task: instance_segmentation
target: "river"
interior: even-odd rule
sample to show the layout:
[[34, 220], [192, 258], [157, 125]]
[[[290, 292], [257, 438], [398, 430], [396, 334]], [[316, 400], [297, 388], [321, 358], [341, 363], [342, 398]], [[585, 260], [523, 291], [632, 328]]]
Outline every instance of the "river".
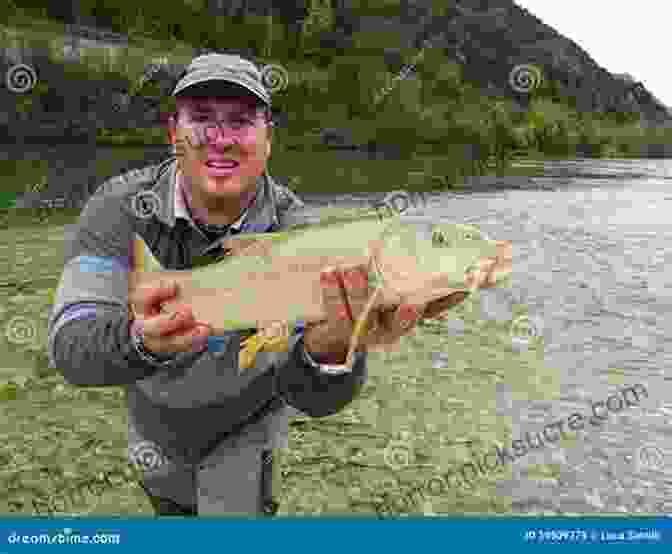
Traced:
[[[589, 403], [607, 399], [620, 386], [644, 385], [649, 396], [639, 406], [619, 410], [615, 401], [611, 402], [615, 412], [601, 427], [583, 430], [577, 443], [568, 448], [549, 445], [512, 464], [513, 477], [498, 480], [496, 496], [511, 497], [512, 511], [529, 513], [672, 512], [672, 274], [672, 160], [578, 160], [528, 164], [542, 168], [543, 177], [533, 179], [539, 186], [550, 185], [557, 190], [517, 190], [433, 195], [425, 213], [445, 221], [470, 220], [492, 236], [514, 241], [513, 285], [510, 300], [528, 306], [532, 333], [544, 336], [544, 364], [559, 371], [559, 390], [552, 401], [518, 401], [515, 381], [500, 383], [497, 393], [497, 413], [512, 420], [512, 438], [522, 438], [576, 412], [590, 414]], [[554, 476], [532, 481], [526, 477], [526, 469], [537, 464], [555, 464], [558, 469]], [[489, 309], [485, 302], [482, 317], [495, 318], [503, 298], [500, 293]], [[357, 195], [329, 199], [349, 203], [362, 199]]]

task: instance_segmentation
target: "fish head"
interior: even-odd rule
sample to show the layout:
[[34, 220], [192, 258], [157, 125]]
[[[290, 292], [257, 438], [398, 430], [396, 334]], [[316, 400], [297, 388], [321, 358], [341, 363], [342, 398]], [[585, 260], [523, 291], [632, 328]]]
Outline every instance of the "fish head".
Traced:
[[440, 273], [454, 275], [459, 282], [463, 282], [465, 272], [484, 258], [495, 258], [499, 255], [501, 247], [498, 242], [490, 239], [477, 226], [455, 223], [440, 223], [423, 218], [400, 219], [386, 228], [381, 238], [386, 258], [394, 256], [406, 258], [413, 263], [408, 271], [427, 273]]
[[495, 284], [499, 285], [510, 276], [511, 260], [511, 241], [493, 241], [476, 226], [458, 223], [444, 223], [421, 216], [400, 218], [388, 226], [383, 233], [380, 248], [376, 255], [376, 267], [381, 281], [398, 291], [424, 290], [431, 298], [439, 298], [443, 293], [452, 294], [457, 291], [471, 290], [473, 275], [479, 271], [486, 260], [494, 260], [496, 264], [494, 270]]

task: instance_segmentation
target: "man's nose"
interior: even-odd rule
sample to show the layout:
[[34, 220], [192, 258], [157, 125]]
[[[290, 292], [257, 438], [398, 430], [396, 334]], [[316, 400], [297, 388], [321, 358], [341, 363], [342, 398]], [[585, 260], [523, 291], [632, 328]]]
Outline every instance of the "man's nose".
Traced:
[[231, 130], [227, 123], [223, 122], [218, 122], [210, 127], [207, 134], [208, 143], [219, 148], [225, 148], [235, 143], [237, 139], [236, 133]]

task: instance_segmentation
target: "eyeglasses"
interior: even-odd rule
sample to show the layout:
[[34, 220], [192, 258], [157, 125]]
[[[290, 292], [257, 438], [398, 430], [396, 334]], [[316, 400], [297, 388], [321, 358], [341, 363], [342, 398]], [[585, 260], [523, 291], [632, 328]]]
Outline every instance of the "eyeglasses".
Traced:
[[219, 132], [226, 136], [234, 136], [239, 138], [245, 136], [255, 128], [260, 120], [265, 119], [264, 115], [258, 114], [255, 116], [248, 116], [238, 115], [226, 120], [218, 119], [212, 116], [195, 116], [189, 119], [185, 125], [194, 131], [195, 146], [215, 141]]

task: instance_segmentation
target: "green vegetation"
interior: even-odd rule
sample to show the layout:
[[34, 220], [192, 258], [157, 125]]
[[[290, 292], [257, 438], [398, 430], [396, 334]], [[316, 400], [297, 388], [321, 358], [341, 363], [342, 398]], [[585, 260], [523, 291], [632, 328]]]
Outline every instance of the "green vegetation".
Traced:
[[[249, 49], [261, 63], [280, 64], [287, 72], [274, 96], [275, 104], [290, 117], [288, 128], [280, 132], [288, 147], [312, 151], [321, 147], [314, 130], [322, 128], [347, 128], [356, 144], [391, 144], [408, 156], [419, 152], [450, 157], [461, 174], [477, 174], [492, 169], [503, 172], [515, 156], [546, 157], [638, 157], [661, 151], [672, 143], [672, 129], [647, 129], [640, 126], [635, 115], [578, 113], [570, 100], [560, 97], [558, 83], [545, 81], [532, 94], [529, 108], [521, 111], [509, 98], [484, 96], [478, 87], [464, 80], [460, 66], [450, 61], [441, 49], [429, 48], [420, 55], [413, 51], [404, 52], [404, 59], [416, 66], [417, 75], [403, 78], [403, 68], [384, 64], [383, 48], [395, 45], [395, 36], [383, 33], [357, 33], [352, 37], [355, 48], [344, 53], [320, 47], [320, 38], [334, 27], [334, 10], [329, 0], [311, 0], [301, 33], [290, 32], [288, 22], [272, 16], [214, 17], [207, 14], [200, 0], [172, 4], [169, 16], [164, 6], [151, 2], [135, 2], [107, 7], [91, 0], [81, 1], [79, 16], [95, 17], [99, 25], [130, 36], [131, 45], [116, 56], [91, 49], [81, 64], [66, 63], [68, 74], [76, 78], [123, 80], [134, 93], [145, 94], [154, 86], [151, 81], [138, 88], [137, 84], [150, 61], [166, 56], [171, 63], [187, 63], [193, 52], [191, 45], [220, 50]], [[9, 25], [25, 26], [29, 20], [33, 32], [53, 42], [68, 14], [56, 13], [52, 4], [35, 0], [11, 11]], [[101, 129], [96, 137], [103, 144], [155, 144], [164, 140], [156, 130]], [[367, 16], [398, 9], [398, 2], [385, 2], [374, 9], [363, 4], [357, 9]], [[30, 97], [41, 93], [37, 90], [22, 100], [22, 110], [30, 110]], [[471, 156], [464, 156], [465, 145], [471, 145]], [[50, 18], [35, 25], [35, 17]]]

